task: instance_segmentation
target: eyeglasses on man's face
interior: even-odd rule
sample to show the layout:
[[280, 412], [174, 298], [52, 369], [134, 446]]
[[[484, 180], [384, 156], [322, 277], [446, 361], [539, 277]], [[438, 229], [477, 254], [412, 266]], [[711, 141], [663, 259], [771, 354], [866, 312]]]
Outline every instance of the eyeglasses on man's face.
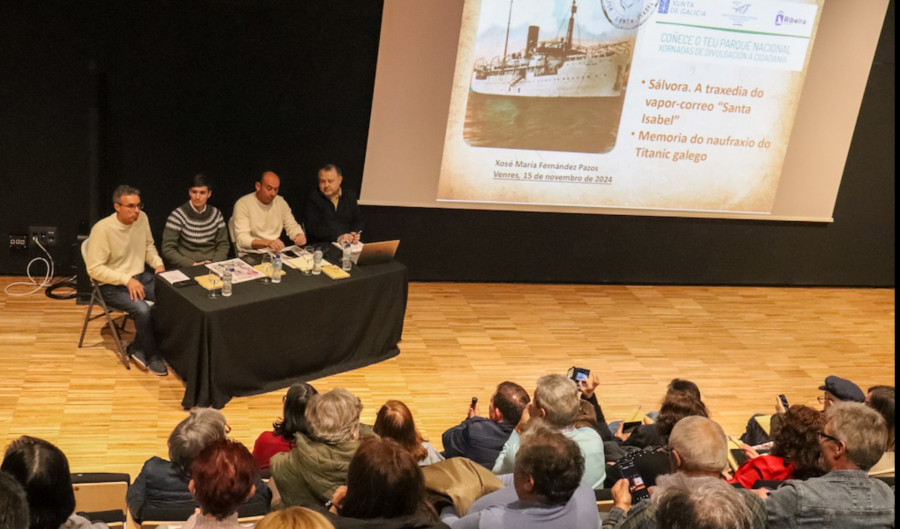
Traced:
[[116, 203], [120, 206], [130, 210], [143, 210], [144, 206], [144, 205], [141, 201], [140, 203], [128, 204]]
[[823, 432], [818, 432], [819, 441], [822, 442], [820, 441], [830, 440], [836, 443], [841, 443], [842, 441], [835, 437], [831, 435], [827, 434]]

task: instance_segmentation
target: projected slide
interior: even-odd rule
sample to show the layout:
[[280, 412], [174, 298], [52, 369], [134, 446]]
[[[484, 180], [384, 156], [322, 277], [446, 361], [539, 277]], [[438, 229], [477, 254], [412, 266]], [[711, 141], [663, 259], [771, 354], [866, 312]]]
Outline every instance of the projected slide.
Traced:
[[442, 201], [762, 213], [771, 213], [816, 31], [822, 1], [635, 0], [465, 0], [437, 197]]

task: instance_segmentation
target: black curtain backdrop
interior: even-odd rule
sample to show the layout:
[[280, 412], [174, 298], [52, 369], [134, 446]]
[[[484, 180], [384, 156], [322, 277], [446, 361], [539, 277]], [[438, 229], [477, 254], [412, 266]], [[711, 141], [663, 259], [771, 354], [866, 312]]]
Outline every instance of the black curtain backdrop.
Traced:
[[[22, 275], [35, 250], [9, 250], [8, 235], [26, 233], [29, 225], [58, 226], [59, 244], [51, 250], [60, 275], [74, 275], [76, 234], [90, 225], [90, 219], [111, 214], [110, 193], [120, 182], [140, 187], [157, 239], [169, 212], [187, 199], [187, 180], [199, 170], [214, 176], [213, 203], [229, 216], [235, 199], [252, 190], [253, 178], [267, 168], [282, 175], [282, 193], [299, 216], [306, 195], [313, 189], [316, 169], [328, 161], [343, 166], [345, 186], [360, 190], [377, 55], [382, 1], [304, 2], [273, 0], [92, 1], [82, 2], [9, 0], [0, 4], [0, 175], [4, 207], [0, 208], [0, 274]], [[373, 207], [364, 207], [367, 240], [401, 238], [398, 258], [408, 266], [411, 280], [443, 281], [850, 286], [894, 287], [894, 6], [891, 2], [870, 76], [831, 224]], [[97, 185], [91, 186], [91, 106], [97, 107]], [[91, 211], [91, 190], [95, 191], [99, 207]]]

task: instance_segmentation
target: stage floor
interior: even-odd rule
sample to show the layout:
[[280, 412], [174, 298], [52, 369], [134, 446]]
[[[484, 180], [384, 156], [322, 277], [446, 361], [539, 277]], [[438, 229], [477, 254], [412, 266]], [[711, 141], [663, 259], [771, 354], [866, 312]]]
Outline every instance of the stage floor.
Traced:
[[[873, 384], [894, 384], [895, 298], [894, 289], [858, 289], [500, 284], [411, 283], [400, 356], [371, 366], [311, 382], [321, 391], [340, 386], [360, 396], [364, 405], [362, 420], [371, 424], [384, 400], [400, 399], [409, 406], [423, 435], [440, 449], [442, 431], [464, 419], [471, 396], [478, 396], [483, 415], [495, 384], [507, 379], [520, 383], [531, 393], [539, 375], [564, 372], [573, 365], [599, 371], [603, 382], [597, 394], [608, 419], [622, 418], [640, 405], [646, 410], [656, 409], [671, 377], [689, 378], [698, 384], [713, 417], [730, 435], [739, 435], [752, 412], [771, 413], [777, 393], [785, 393], [790, 402], [817, 406], [818, 386], [832, 373], [855, 381], [864, 391]], [[134, 479], [145, 460], [154, 455], [167, 457], [166, 440], [172, 428], [186, 415], [181, 407], [184, 385], [173, 375], [161, 378], [135, 368], [126, 371], [119, 361], [112, 338], [102, 318], [90, 323], [82, 350], [77, 344], [87, 306], [48, 298], [42, 292], [21, 298], [0, 294], [0, 438], [4, 444], [25, 433], [56, 443], [67, 455], [73, 472], [100, 471], [129, 472]], [[262, 395], [232, 399], [223, 410], [232, 429], [230, 436], [249, 445], [280, 416], [283, 390]], [[0, 277], [0, 288], [22, 278]]]

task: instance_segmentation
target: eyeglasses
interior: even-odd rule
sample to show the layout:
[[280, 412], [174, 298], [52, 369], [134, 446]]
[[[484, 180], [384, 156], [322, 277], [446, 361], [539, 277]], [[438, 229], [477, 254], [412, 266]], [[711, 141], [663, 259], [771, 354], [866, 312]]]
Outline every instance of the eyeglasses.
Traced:
[[820, 442], [824, 440], [830, 440], [836, 443], [841, 443], [843, 442], [839, 439], [833, 436], [827, 434], [823, 432], [818, 432], [818, 435]]
[[226, 423], [224, 426], [224, 430], [226, 434], [226, 435], [230, 433], [231, 433], [232, 430], [231, 426]]
[[143, 202], [136, 204], [126, 204], [118, 203], [116, 204], [127, 209], [135, 210], [136, 209], [143, 210], [144, 206]]
[[823, 396], [819, 396], [818, 398], [817, 396], [817, 400], [820, 404], [824, 404], [827, 401], [833, 402], [835, 400], [834, 399]]

